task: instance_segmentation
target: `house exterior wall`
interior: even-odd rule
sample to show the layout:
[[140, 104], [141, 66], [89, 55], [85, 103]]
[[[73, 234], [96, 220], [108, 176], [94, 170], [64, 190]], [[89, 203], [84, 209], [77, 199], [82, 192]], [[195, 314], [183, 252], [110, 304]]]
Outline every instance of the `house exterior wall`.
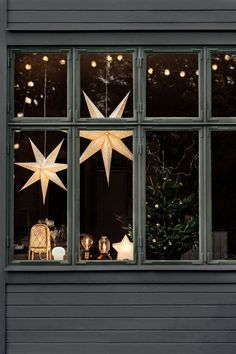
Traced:
[[6, 261], [7, 237], [7, 150], [6, 137], [7, 105], [7, 46], [22, 45], [163, 45], [236, 45], [236, 3], [232, 0], [198, 1], [136, 0], [116, 1], [40, 0], [0, 0], [0, 169], [1, 173], [0, 178], [0, 274], [1, 278], [0, 299], [0, 354], [66, 354], [121, 353], [202, 354], [233, 354], [236, 350], [236, 281], [234, 265], [181, 265], [96, 267], [64, 266], [24, 266], [8, 265]]

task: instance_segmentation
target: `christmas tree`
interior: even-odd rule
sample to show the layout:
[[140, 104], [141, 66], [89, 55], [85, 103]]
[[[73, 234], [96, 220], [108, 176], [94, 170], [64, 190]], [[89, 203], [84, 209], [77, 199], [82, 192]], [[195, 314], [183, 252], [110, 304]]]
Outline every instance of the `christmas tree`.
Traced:
[[[198, 208], [197, 193], [190, 192], [183, 183], [187, 183], [187, 178], [191, 178], [192, 171], [189, 172], [189, 177], [182, 173], [176, 172], [174, 168], [165, 164], [164, 159], [159, 158], [154, 162], [151, 157], [151, 163], [148, 168], [146, 176], [146, 259], [180, 259], [183, 254], [197, 246], [198, 240], [198, 231], [199, 227], [198, 216]], [[190, 169], [194, 169], [194, 163], [190, 163]], [[184, 158], [181, 159], [181, 164], [186, 156], [184, 152]]]

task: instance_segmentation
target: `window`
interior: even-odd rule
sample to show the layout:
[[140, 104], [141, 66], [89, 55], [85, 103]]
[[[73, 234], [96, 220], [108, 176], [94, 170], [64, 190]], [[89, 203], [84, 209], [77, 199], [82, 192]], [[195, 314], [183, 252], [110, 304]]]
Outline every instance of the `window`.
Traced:
[[235, 83], [236, 57], [234, 49], [174, 48], [31, 48], [10, 49], [9, 130], [10, 157], [9, 162], [9, 234], [10, 240], [9, 260], [14, 263], [23, 264], [107, 265], [144, 265], [169, 263], [180, 264], [227, 263], [236, 261], [236, 252], [234, 214], [236, 205], [234, 196], [235, 152]]

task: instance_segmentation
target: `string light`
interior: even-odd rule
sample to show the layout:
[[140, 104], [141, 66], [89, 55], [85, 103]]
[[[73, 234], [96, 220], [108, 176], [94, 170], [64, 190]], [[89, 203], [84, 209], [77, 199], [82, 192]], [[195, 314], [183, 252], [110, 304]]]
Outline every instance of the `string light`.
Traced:
[[97, 65], [97, 64], [95, 60], [94, 60], [92, 62], [91, 60], [91, 65], [94, 69]]
[[66, 64], [66, 60], [62, 59], [58, 62], [62, 65], [65, 65]]
[[224, 58], [227, 62], [228, 61], [231, 59], [231, 56], [228, 54], [225, 54]]
[[148, 67], [148, 74], [152, 75], [154, 70], [152, 70], [154, 69], [150, 67], [149, 69]]
[[217, 64], [213, 64], [212, 66], [212, 70], [216, 71], [218, 69], [218, 65]]
[[236, 68], [234, 66], [230, 66], [230, 69], [233, 70]]
[[199, 70], [196, 70], [195, 74], [198, 76], [199, 74]]
[[118, 62], [119, 61], [123, 60], [123, 55], [119, 54], [117, 57]]
[[25, 97], [25, 103], [29, 104], [33, 103], [32, 102], [31, 98], [27, 97]]
[[112, 57], [109, 55], [107, 55], [106, 58], [107, 61], [110, 62], [112, 61]]
[[48, 56], [43, 56], [42, 60], [46, 62], [48, 62], [49, 59]]
[[164, 75], [167, 76], [171, 75], [170, 74], [170, 70], [169, 69], [165, 69], [164, 71]]
[[38, 100], [34, 99], [33, 101], [36, 106], [38, 105]]
[[32, 66], [30, 64], [26, 64], [25, 67], [26, 70], [31, 70]]
[[24, 116], [23, 112], [19, 112], [18, 114], [17, 112], [17, 117], [20, 118]]
[[14, 145], [14, 149], [17, 150], [20, 148], [20, 144], [19, 143], [15, 143]]
[[183, 77], [181, 78], [185, 77], [186, 74], [185, 71], [181, 71], [180, 73], [180, 77]]
[[26, 84], [30, 87], [34, 87], [34, 82], [32, 81], [30, 81]]

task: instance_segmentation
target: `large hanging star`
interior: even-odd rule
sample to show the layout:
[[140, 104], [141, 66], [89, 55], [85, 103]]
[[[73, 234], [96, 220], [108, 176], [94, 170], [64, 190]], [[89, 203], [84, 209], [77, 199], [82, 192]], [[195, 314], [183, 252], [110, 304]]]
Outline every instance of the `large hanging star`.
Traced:
[[117, 260], [133, 260], [133, 244], [125, 234], [121, 242], [117, 243], [113, 243], [112, 246], [117, 252]]
[[46, 157], [42, 154], [33, 142], [29, 138], [31, 145], [35, 158], [36, 162], [30, 162], [14, 163], [17, 165], [32, 171], [34, 172], [33, 174], [21, 189], [23, 190], [31, 185], [36, 182], [40, 180], [43, 199], [43, 205], [45, 202], [49, 181], [50, 180], [65, 190], [67, 190], [63, 183], [60, 179], [56, 173], [57, 172], [67, 169], [67, 164], [54, 163], [56, 160], [62, 145], [63, 141]]
[[[80, 137], [82, 137], [91, 140], [91, 142], [83, 153], [80, 158], [80, 163], [82, 163], [97, 152], [101, 150], [108, 185], [109, 185], [110, 169], [111, 168], [112, 152], [113, 149], [129, 159], [133, 161], [133, 156], [131, 152], [121, 140], [125, 138], [133, 135], [133, 131], [115, 130], [100, 130], [98, 131], [92, 130], [90, 131], [80, 131]], [[84, 95], [88, 108], [91, 118], [104, 118], [103, 114], [99, 110], [84, 92]], [[129, 92], [112, 113], [109, 117], [116, 118], [121, 118], [129, 95]]]

